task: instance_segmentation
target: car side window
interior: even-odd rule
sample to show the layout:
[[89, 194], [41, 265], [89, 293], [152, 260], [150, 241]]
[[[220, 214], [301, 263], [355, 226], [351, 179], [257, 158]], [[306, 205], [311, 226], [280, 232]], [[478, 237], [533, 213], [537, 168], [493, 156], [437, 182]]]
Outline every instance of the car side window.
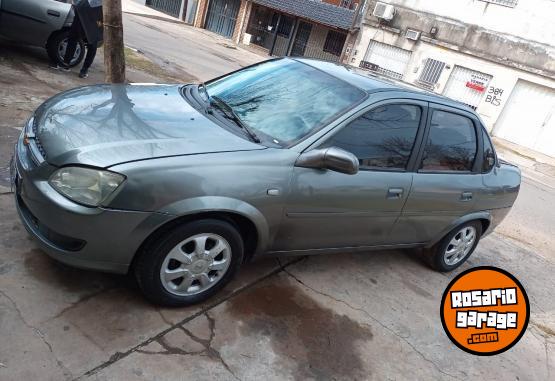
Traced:
[[360, 169], [406, 169], [414, 144], [421, 119], [422, 113], [421, 107], [415, 105], [401, 104], [391, 104], [381, 106], [366, 113], [346, 126], [324, 143], [324, 147], [336, 146], [352, 153], [359, 159]]
[[494, 149], [490, 138], [485, 130], [482, 131], [483, 135], [484, 149], [482, 167], [482, 173], [486, 173], [490, 172], [496, 163], [496, 157]]
[[443, 111], [434, 111], [432, 117], [429, 135], [426, 143], [424, 153], [420, 166], [420, 170], [431, 171], [472, 171], [477, 152], [477, 140], [475, 128], [471, 119], [457, 114]]

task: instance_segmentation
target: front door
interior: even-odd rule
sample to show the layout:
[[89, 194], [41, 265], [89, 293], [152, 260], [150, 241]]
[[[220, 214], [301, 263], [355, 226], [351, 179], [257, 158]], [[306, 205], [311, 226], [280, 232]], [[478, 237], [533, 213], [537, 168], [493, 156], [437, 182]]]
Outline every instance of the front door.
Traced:
[[205, 28], [223, 36], [230, 38], [232, 37], [235, 27], [241, 2], [238, 0], [214, 0], [210, 2]]
[[300, 21], [298, 27], [298, 29], [296, 34], [295, 39], [291, 52], [291, 56], [296, 57], [294, 56], [300, 57], [304, 56], [308, 43], [312, 29], [312, 24], [306, 22]]
[[428, 123], [421, 156], [419, 159], [411, 191], [401, 217], [395, 226], [392, 236], [393, 243], [406, 243], [427, 242], [434, 239], [459, 218], [472, 212], [483, 187], [481, 171], [477, 167], [477, 152], [481, 151], [482, 140], [480, 131], [481, 127], [475, 116], [464, 111], [438, 105], [430, 104]]
[[412, 184], [413, 173], [407, 170], [414, 159], [413, 148], [421, 127], [425, 123], [426, 103], [409, 101], [390, 101], [372, 107], [349, 121], [334, 134], [316, 148], [339, 147], [352, 153], [359, 158], [360, 170], [356, 175], [348, 175], [326, 170], [295, 168], [282, 226], [275, 241], [273, 251], [282, 251], [375, 246], [387, 244], [389, 235], [405, 204]]

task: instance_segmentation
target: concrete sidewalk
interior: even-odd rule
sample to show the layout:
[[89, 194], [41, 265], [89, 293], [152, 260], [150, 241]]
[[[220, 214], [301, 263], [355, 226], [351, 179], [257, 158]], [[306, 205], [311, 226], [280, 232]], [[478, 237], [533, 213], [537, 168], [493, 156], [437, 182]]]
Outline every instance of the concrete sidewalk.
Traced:
[[522, 172], [522, 176], [555, 190], [555, 158], [545, 155], [527, 148], [502, 139], [493, 137], [493, 142], [499, 157], [518, 166]]

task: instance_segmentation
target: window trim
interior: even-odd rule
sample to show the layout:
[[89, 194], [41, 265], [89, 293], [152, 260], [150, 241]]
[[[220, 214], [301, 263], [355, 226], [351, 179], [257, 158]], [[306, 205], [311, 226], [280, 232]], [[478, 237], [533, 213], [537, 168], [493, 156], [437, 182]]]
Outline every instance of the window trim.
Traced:
[[[460, 109], [441, 104], [430, 102], [425, 130], [424, 137], [421, 142], [419, 151], [414, 170], [416, 173], [427, 174], [445, 174], [470, 175], [481, 174], [481, 167], [483, 159], [483, 143], [481, 131], [482, 126], [475, 114]], [[476, 148], [476, 156], [474, 161], [472, 170], [463, 171], [447, 170], [427, 170], [419, 169], [426, 147], [425, 143], [429, 136], [431, 128], [431, 120], [435, 111], [441, 111], [456, 114], [470, 119], [473, 125], [476, 138], [477, 147]]]
[[[494, 164], [489, 171], [485, 171], [481, 170], [480, 172], [485, 175], [493, 172], [495, 168], [499, 166], [499, 159], [494, 145], [491, 137], [487, 131], [487, 129], [481, 123], [482, 137], [483, 139], [484, 133], [490, 144], [493, 150], [495, 158], [495, 162]], [[483, 166], [483, 162], [485, 153], [485, 140], [482, 145], [483, 147], [481, 156], [482, 160], [482, 162], [480, 166], [480, 170]]]
[[405, 173], [415, 172], [415, 167], [421, 148], [429, 113], [428, 109], [429, 102], [422, 100], [407, 98], [394, 98], [390, 99], [384, 99], [365, 107], [354, 114], [321, 137], [303, 152], [309, 151], [313, 149], [317, 149], [326, 142], [357, 119], [369, 112], [380, 107], [397, 104], [404, 105], [411, 105], [421, 107], [421, 118], [411, 153], [405, 169], [380, 167], [370, 168], [364, 168], [362, 167], [358, 170], [362, 173], [369, 172], [382, 172]]

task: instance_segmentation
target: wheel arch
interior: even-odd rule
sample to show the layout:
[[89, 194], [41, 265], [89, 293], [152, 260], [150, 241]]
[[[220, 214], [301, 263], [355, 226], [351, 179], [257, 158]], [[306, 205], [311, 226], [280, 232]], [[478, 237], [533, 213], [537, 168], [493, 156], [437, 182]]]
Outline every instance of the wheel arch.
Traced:
[[268, 245], [269, 234], [268, 225], [264, 216], [253, 206], [242, 201], [220, 197], [201, 197], [201, 198], [185, 200], [169, 206], [161, 212], [171, 214], [173, 218], [156, 227], [143, 241], [139, 246], [132, 259], [130, 269], [138, 256], [150, 242], [176, 226], [200, 219], [214, 219], [226, 221], [236, 227], [244, 240], [245, 248], [244, 262], [250, 260], [256, 252], [263, 251]]
[[480, 212], [476, 212], [460, 217], [456, 219], [431, 240], [426, 246], [426, 248], [430, 248], [436, 244], [440, 241], [455, 228], [465, 223], [472, 221], [479, 221], [482, 225], [482, 237], [490, 232], [489, 229], [491, 225], [492, 217], [490, 211], [482, 211]]

